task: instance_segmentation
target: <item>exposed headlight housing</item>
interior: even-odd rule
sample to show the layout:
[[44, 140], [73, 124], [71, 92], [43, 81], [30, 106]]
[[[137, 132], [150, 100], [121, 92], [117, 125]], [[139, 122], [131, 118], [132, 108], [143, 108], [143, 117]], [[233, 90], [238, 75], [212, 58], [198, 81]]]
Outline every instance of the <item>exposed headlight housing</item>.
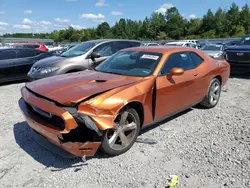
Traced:
[[100, 136], [102, 135], [102, 134], [92, 119], [88, 116], [84, 114], [78, 114], [77, 117], [77, 119], [81, 121], [88, 129], [93, 130]]
[[31, 69], [31, 73], [35, 73], [46, 74], [57, 71], [59, 68], [60, 67], [32, 67]]
[[102, 133], [101, 132], [96, 125], [92, 119], [88, 116], [84, 114], [78, 113], [77, 114], [77, 109], [73, 107], [62, 107], [63, 109], [67, 111], [74, 117], [77, 122], [83, 124], [89, 129], [94, 131], [100, 136], [102, 136]]

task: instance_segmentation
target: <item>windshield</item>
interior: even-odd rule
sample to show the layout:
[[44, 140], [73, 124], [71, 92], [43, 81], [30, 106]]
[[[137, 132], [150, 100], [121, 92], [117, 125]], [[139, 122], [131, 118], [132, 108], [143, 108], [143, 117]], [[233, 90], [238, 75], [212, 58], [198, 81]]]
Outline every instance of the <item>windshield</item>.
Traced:
[[121, 51], [112, 56], [105, 61], [103, 63], [96, 67], [95, 71], [102, 72], [116, 74], [130, 76], [134, 76], [143, 77], [151, 75], [154, 71], [160, 60], [162, 56], [162, 54], [158, 53], [147, 52], [127, 51]]
[[219, 44], [218, 46], [214, 45], [207, 45], [203, 47], [202, 50], [213, 51], [220, 51], [221, 50], [221, 46]]
[[61, 54], [61, 56], [66, 57], [72, 57], [79, 56], [84, 54], [93, 47], [95, 46], [95, 43], [93, 42], [86, 42], [79, 44], [71, 48], [65, 52]]
[[240, 41], [240, 44], [245, 45], [250, 45], [250, 36], [245, 36], [247, 37], [243, 37]]

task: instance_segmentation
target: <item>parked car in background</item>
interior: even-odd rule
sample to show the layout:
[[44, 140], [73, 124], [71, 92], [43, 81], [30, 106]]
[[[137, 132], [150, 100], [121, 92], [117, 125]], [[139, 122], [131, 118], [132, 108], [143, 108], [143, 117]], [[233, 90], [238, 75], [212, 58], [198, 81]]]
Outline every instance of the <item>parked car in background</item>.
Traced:
[[50, 52], [56, 55], [59, 55], [73, 47], [78, 44], [80, 43], [71, 43], [69, 44], [60, 45], [61, 48], [60, 49], [50, 50]]
[[198, 47], [195, 43], [182, 41], [177, 41], [175, 42], [169, 42], [164, 45], [169, 46], [180, 46], [193, 48], [197, 48], [198, 50]]
[[223, 45], [209, 44], [208, 44], [204, 46], [200, 49], [210, 56], [214, 58], [223, 57], [223, 54], [224, 50]]
[[0, 82], [4, 82], [11, 81], [27, 79], [27, 74], [34, 63], [38, 61], [39, 60], [43, 59], [52, 55], [52, 54], [38, 50], [33, 49], [29, 48], [9, 48], [5, 49], [0, 49]]
[[197, 40], [182, 40], [185, 42], [190, 42], [196, 44], [197, 47], [200, 48], [201, 48], [201, 45], [199, 41]]
[[81, 43], [71, 48], [65, 52], [60, 55], [55, 56], [44, 59], [37, 62], [33, 65], [28, 74], [29, 80], [35, 80], [51, 76], [62, 74], [75, 72], [84, 70], [88, 69], [92, 69], [104, 61], [109, 57], [120, 50], [126, 48], [141, 46], [141, 42], [134, 40], [112, 39], [101, 39], [99, 40], [94, 40]]
[[225, 52], [224, 58], [230, 63], [232, 72], [238, 71], [243, 72], [250, 72], [250, 35], [245, 35], [247, 36], [242, 37], [240, 41], [236, 44], [231, 46], [227, 45], [225, 48], [224, 52]]
[[43, 44], [37, 43], [17, 43], [12, 46], [15, 48], [30, 48], [42, 51], [48, 52], [48, 48]]
[[159, 44], [157, 43], [151, 42], [147, 42], [149, 43], [143, 43], [142, 46], [159, 46]]
[[172, 47], [141, 47], [126, 49], [120, 51], [92, 70], [46, 78], [29, 83], [21, 89], [22, 97], [19, 101], [19, 105], [29, 126], [34, 130], [55, 144], [76, 156], [93, 156], [100, 146], [105, 153], [112, 155], [119, 155], [129, 150], [135, 142], [140, 130], [146, 127], [197, 104], [201, 104], [204, 108], [213, 108], [218, 104], [222, 88], [227, 82], [230, 74], [229, 65], [224, 59], [216, 60], [206, 55], [200, 50], [192, 48]]

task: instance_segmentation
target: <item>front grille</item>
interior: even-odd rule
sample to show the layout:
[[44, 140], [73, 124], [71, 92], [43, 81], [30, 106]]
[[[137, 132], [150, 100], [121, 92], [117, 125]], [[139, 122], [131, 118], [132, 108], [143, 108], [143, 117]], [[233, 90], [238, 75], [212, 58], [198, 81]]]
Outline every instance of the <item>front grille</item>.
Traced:
[[60, 130], [64, 130], [65, 126], [65, 124], [64, 120], [60, 117], [49, 113], [35, 107], [31, 105], [26, 103], [26, 104], [31, 112], [39, 119], [40, 119], [44, 122], [46, 122], [46, 123], [51, 125], [59, 129]]
[[228, 51], [227, 50], [226, 55], [228, 61], [239, 62], [250, 62], [250, 50], [249, 52], [237, 51]]

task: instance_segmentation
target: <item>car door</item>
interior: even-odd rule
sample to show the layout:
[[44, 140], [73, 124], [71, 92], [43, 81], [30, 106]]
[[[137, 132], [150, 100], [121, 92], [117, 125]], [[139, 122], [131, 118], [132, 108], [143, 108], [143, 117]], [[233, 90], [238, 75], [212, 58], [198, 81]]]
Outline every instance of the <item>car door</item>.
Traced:
[[2, 80], [2, 81], [15, 79], [14, 64], [16, 60], [17, 54], [16, 50], [11, 49], [9, 50], [4, 50], [0, 51], [0, 80]]
[[27, 74], [32, 66], [37, 60], [35, 57], [37, 56], [36, 51], [32, 49], [18, 49], [17, 54], [17, 59], [15, 63], [15, 72], [18, 77], [22, 78], [27, 76]]
[[[91, 62], [92, 66], [96, 67], [97, 66], [104, 61], [109, 57], [115, 53], [116, 51], [114, 45], [114, 43], [112, 42], [107, 42], [102, 44], [101, 44], [95, 48], [94, 47], [93, 52], [95, 52], [99, 54], [100, 56], [99, 58], [95, 58], [95, 61], [93, 65], [93, 62]], [[92, 61], [91, 59], [88, 60]]]
[[[202, 57], [200, 57], [197, 53], [193, 52], [188, 52], [188, 53], [190, 56], [195, 65], [194, 74], [194, 80], [193, 80], [195, 85], [195, 89], [193, 91], [194, 95], [196, 96], [198, 101], [203, 99], [207, 93], [208, 86], [210, 84], [209, 79], [207, 79], [208, 76], [204, 70], [206, 70], [208, 69], [207, 65]], [[207, 86], [207, 87], [203, 87], [206, 86]]]
[[[189, 106], [190, 106], [196, 102], [197, 98], [193, 93], [196, 86], [194, 82], [195, 74], [196, 73], [194, 70], [196, 66], [192, 60], [187, 52], [180, 52], [169, 55], [159, 75], [156, 80], [156, 85], [157, 89], [156, 93], [155, 116], [156, 119], [160, 119], [165, 116], [180, 111]], [[170, 80], [167, 76], [173, 68], [181, 68], [185, 71], [183, 75], [176, 76], [172, 76]]]

